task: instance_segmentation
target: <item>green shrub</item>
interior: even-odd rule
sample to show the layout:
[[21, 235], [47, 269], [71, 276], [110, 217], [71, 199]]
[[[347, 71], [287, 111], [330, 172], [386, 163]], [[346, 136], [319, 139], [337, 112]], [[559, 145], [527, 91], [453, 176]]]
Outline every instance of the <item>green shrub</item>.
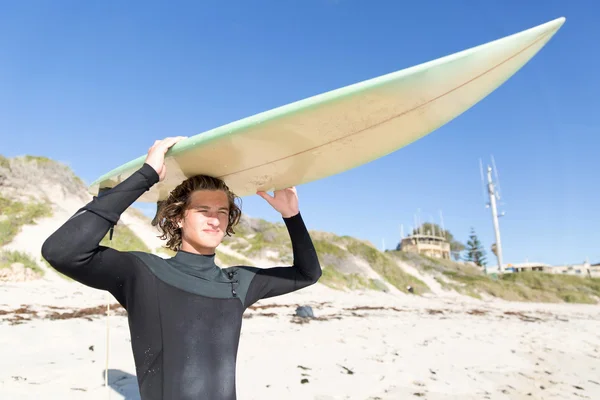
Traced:
[[20, 263], [24, 265], [24, 267], [32, 270], [40, 275], [44, 275], [44, 271], [40, 268], [36, 262], [32, 257], [25, 253], [17, 251], [2, 250], [0, 253], [0, 268], [10, 268], [12, 264], [16, 263]]
[[38, 219], [52, 216], [52, 207], [46, 202], [37, 202], [25, 203], [8, 199], [0, 196], [0, 247], [10, 243], [18, 234], [21, 230], [22, 226], [26, 225], [35, 224]]
[[123, 224], [116, 224], [112, 240], [109, 240], [109, 233], [107, 233], [100, 243], [100, 245], [113, 248], [120, 251], [141, 251], [150, 253], [151, 251], [139, 237], [127, 226]]

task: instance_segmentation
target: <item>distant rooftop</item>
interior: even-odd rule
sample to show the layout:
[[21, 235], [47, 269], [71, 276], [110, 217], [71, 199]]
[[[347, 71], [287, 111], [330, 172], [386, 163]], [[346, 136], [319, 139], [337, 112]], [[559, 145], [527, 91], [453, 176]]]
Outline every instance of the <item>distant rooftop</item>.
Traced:
[[413, 238], [418, 239], [432, 239], [437, 240], [444, 241], [448, 240], [445, 237], [437, 235], [421, 234], [413, 234], [405, 237], [403, 239]]

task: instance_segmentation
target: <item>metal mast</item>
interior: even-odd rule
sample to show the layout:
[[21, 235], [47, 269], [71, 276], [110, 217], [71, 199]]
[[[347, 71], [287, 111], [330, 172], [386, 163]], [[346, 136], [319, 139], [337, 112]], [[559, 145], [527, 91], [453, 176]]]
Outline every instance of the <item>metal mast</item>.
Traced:
[[[504, 271], [501, 240], [499, 224], [499, 217], [503, 216], [505, 213], [498, 214], [497, 207], [497, 200], [500, 201], [499, 185], [499, 181], [495, 162], [492, 155], [492, 163], [494, 168], [487, 166], [487, 189], [490, 202], [486, 204], [486, 207], [490, 207], [492, 212], [492, 217], [495, 234], [496, 242], [493, 247], [495, 247], [494, 253], [496, 254], [498, 266], [498, 273], [503, 273]], [[498, 189], [496, 188], [496, 184], [492, 178], [492, 170], [493, 170], [498, 184]], [[481, 160], [480, 162], [480, 169], [481, 167]]]

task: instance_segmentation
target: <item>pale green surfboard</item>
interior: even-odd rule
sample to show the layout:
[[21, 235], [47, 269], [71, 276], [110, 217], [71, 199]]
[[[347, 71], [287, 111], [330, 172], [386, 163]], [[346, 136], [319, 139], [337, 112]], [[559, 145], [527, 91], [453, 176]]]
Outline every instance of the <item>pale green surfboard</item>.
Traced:
[[[224, 179], [231, 189], [240, 196], [255, 194], [257, 190], [274, 190], [306, 183], [346, 171], [391, 153], [432, 132], [467, 110], [497, 88], [528, 62], [550, 39], [565, 22], [563, 17], [513, 35], [422, 64], [312, 97], [243, 119], [188, 138], [178, 143], [167, 153], [166, 162], [168, 176], [138, 199], [143, 202], [154, 202], [165, 199], [172, 189], [188, 177], [198, 174], [206, 174]], [[90, 185], [90, 193], [96, 195], [99, 189], [114, 187], [142, 166], [145, 154], [118, 167], [102, 176]], [[148, 138], [148, 143], [140, 143], [140, 148], [148, 148], [157, 138]]]

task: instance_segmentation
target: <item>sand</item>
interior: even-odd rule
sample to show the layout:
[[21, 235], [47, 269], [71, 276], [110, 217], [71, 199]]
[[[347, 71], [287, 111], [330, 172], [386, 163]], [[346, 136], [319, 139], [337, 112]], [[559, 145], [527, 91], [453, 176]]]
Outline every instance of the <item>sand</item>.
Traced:
[[[421, 298], [411, 295], [365, 292], [343, 293], [318, 284], [299, 292], [261, 301], [248, 311], [243, 324], [238, 360], [237, 392], [239, 400], [262, 399], [411, 399], [599, 399], [600, 394], [600, 307], [595, 305], [542, 304], [487, 301], [454, 297]], [[109, 388], [104, 386], [107, 320], [103, 314], [107, 298], [103, 292], [61, 279], [19, 283], [4, 283], [0, 288], [0, 391], [2, 399], [139, 399], [126, 316], [110, 315]], [[60, 314], [97, 306], [99, 315], [56, 318]], [[293, 316], [298, 305], [311, 305], [316, 319], [303, 319]]]

